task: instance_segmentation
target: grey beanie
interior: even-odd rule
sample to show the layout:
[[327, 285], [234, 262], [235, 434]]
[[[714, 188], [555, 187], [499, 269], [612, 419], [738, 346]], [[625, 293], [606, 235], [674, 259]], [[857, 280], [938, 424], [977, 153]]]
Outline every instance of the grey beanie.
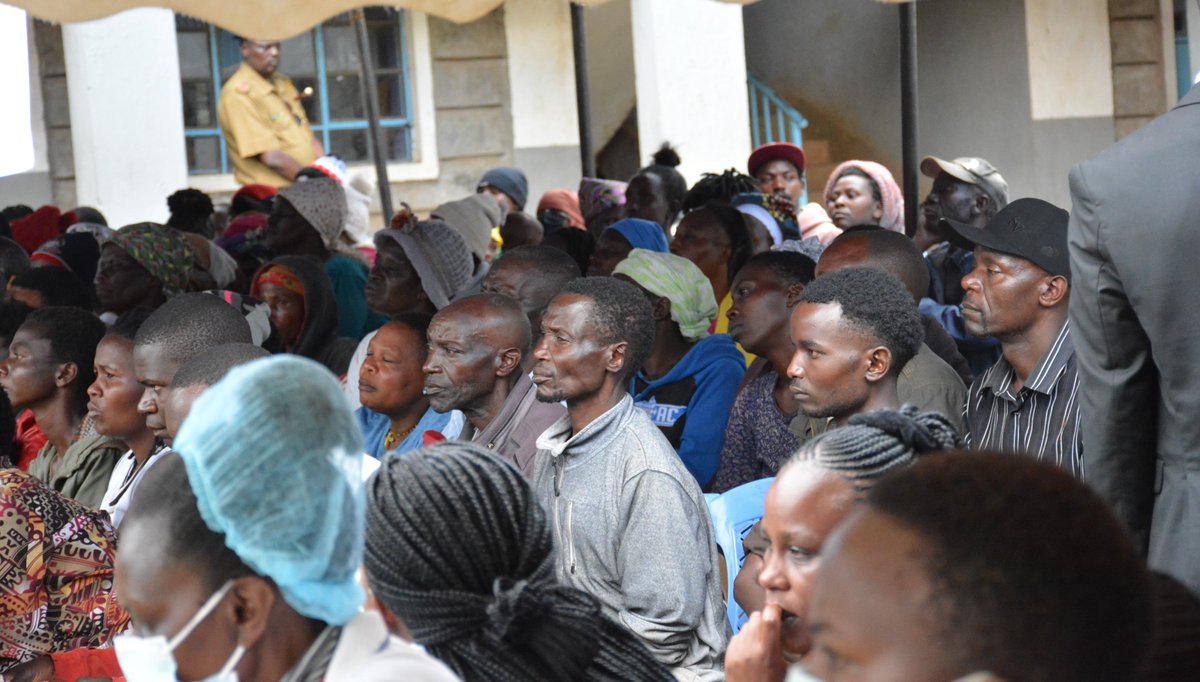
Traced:
[[375, 234], [376, 247], [387, 240], [395, 240], [409, 259], [420, 278], [423, 290], [437, 309], [445, 307], [470, 281], [474, 268], [471, 252], [462, 236], [443, 221], [434, 219], [425, 221], [413, 221], [398, 229], [384, 229]]
[[481, 264], [485, 261], [492, 239], [492, 230], [503, 225], [507, 211], [494, 197], [486, 194], [474, 194], [462, 199], [445, 203], [434, 209], [431, 214], [432, 218], [443, 221], [462, 235], [468, 247]]
[[477, 185], [477, 190], [486, 187], [492, 187], [509, 196], [516, 205], [518, 210], [523, 210], [528, 196], [528, 180], [521, 170], [510, 167], [497, 167], [486, 172]]
[[321, 236], [326, 248], [333, 249], [342, 231], [346, 217], [346, 198], [342, 187], [334, 180], [327, 178], [308, 178], [280, 190], [278, 196], [287, 200]]

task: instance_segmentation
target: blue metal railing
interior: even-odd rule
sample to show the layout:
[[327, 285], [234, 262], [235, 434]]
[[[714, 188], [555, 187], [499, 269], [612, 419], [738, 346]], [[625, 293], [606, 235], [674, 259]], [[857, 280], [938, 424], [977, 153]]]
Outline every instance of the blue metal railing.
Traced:
[[[772, 142], [789, 142], [803, 148], [802, 130], [808, 126], [808, 122], [799, 111], [782, 98], [763, 82], [751, 74], [747, 74], [752, 142], [753, 147]], [[801, 198], [802, 207], [808, 200], [807, 190]]]
[[768, 86], [753, 75], [747, 74], [749, 97], [752, 142], [754, 147], [771, 142], [789, 142], [802, 147], [802, 130], [808, 126], [808, 121], [793, 107], [779, 96]]
[[1191, 69], [1188, 38], [1185, 36], [1176, 36], [1176, 64], [1178, 97], [1181, 98], [1189, 91], [1192, 86], [1192, 79], [1193, 73]]

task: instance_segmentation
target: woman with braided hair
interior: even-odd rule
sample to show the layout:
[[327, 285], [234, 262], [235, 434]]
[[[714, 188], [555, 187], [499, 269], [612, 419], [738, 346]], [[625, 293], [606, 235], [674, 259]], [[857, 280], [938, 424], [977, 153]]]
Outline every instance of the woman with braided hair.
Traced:
[[812, 583], [820, 563], [821, 547], [836, 527], [851, 514], [876, 481], [890, 472], [913, 465], [922, 454], [961, 447], [962, 441], [952, 425], [940, 413], [919, 413], [915, 407], [907, 406], [898, 411], [876, 411], [850, 417], [846, 426], [829, 431], [806, 442], [780, 471], [767, 492], [762, 519], [746, 538], [751, 545], [756, 535], [765, 547], [756, 553], [748, 547], [745, 564], [735, 580], [735, 598], [748, 611], [755, 611], [746, 624], [732, 639], [725, 658], [727, 681], [783, 681], [788, 663], [797, 661], [811, 650], [806, 614]]
[[387, 613], [395, 631], [402, 627], [433, 656], [440, 659], [465, 681], [672, 680], [670, 673], [626, 630], [602, 614], [600, 604], [587, 593], [556, 583], [552, 565], [553, 539], [546, 515], [519, 471], [478, 445], [465, 442], [448, 442], [385, 460], [369, 484], [364, 566], [369, 586]]

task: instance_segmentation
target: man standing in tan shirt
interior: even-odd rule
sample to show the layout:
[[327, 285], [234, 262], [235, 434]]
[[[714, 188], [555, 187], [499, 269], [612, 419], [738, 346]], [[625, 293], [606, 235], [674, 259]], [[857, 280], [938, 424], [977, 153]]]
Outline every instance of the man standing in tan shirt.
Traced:
[[261, 41], [242, 39], [241, 45], [242, 64], [222, 88], [219, 100], [219, 118], [238, 184], [264, 184], [281, 188], [291, 184], [300, 170], [325, 154], [322, 145], [314, 136], [300, 101], [300, 95], [290, 79], [276, 72], [280, 57], [280, 43], [276, 41]]

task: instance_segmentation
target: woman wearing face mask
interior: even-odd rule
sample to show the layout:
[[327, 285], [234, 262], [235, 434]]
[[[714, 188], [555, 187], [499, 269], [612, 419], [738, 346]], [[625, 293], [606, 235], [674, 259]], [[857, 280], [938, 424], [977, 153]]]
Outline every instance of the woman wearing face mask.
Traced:
[[374, 611], [360, 611], [365, 596], [355, 577], [362, 555], [365, 498], [362, 483], [362, 439], [336, 380], [315, 362], [291, 356], [274, 356], [237, 368], [198, 399], [174, 443], [175, 451], [148, 473], [124, 520], [115, 588], [132, 618], [133, 628], [114, 642], [124, 677], [130, 682], [189, 680], [301, 681], [454, 680], [453, 674], [421, 650], [389, 635], [382, 619]]

